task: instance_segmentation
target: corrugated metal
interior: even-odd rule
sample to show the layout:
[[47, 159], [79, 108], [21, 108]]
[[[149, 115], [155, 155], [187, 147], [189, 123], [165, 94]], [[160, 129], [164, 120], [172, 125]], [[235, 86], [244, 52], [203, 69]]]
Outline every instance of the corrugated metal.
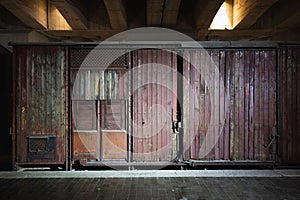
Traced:
[[67, 88], [66, 53], [65, 48], [57, 47], [23, 47], [19, 46], [14, 48], [15, 68], [14, 77], [16, 89], [14, 98], [16, 98], [15, 105], [15, 119], [16, 125], [14, 128], [16, 143], [16, 163], [64, 163], [65, 157], [66, 136], [68, 124], [66, 99]]
[[[183, 109], [183, 117], [185, 153], [183, 158], [188, 159], [213, 160], [231, 160], [235, 161], [242, 160], [271, 161], [270, 149], [263, 146], [268, 143], [268, 138], [276, 128], [276, 50], [217, 50], [210, 50], [187, 51], [185, 60], [183, 65], [185, 82], [184, 88], [190, 88], [184, 90]], [[221, 74], [218, 78], [215, 71], [210, 69], [216, 67]], [[226, 93], [222, 92], [222, 83]], [[224, 117], [225, 119], [224, 127], [222, 124]], [[207, 132], [210, 126], [212, 132]], [[195, 62], [195, 67], [190, 64]]]
[[122, 78], [124, 74], [126, 69], [119, 70], [105, 69], [107, 70], [95, 69], [90, 69], [86, 68], [81, 70], [73, 69], [71, 70], [72, 82], [72, 100], [94, 100], [117, 99], [123, 99], [127, 91], [127, 87], [125, 87], [126, 82], [122, 81]]
[[134, 161], [169, 161], [176, 157], [176, 149], [173, 148], [176, 141], [173, 137], [172, 130], [172, 114], [174, 111], [174, 100], [173, 95], [176, 90], [174, 87], [177, 78], [174, 74], [174, 70], [177, 71], [177, 65], [176, 54], [167, 51], [146, 49], [144, 50], [140, 50], [132, 52], [132, 80], [131, 84], [132, 92], [132, 127], [132, 150], [133, 154], [132, 159]]
[[300, 123], [300, 45], [283, 45], [280, 47], [279, 64], [279, 132], [280, 136], [279, 141], [279, 156], [283, 164], [300, 164], [300, 147], [299, 143], [300, 139], [300, 131], [299, 127]]

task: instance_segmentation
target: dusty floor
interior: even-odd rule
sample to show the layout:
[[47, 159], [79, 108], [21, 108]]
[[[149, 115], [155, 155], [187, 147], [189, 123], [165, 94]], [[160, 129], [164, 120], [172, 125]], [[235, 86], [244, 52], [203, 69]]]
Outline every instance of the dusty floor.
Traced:
[[282, 199], [300, 199], [300, 170], [178, 170], [173, 170], [163, 171], [159, 170], [149, 171], [76, 171], [66, 172], [40, 171], [31, 170], [25, 171], [12, 172], [4, 171], [0, 172], [0, 193], [1, 199], [47, 199], [51, 200], [66, 199], [85, 199], [89, 200], [100, 199], [134, 199], [138, 200], [145, 199], [180, 199], [184, 200], [197, 199], [218, 199], [222, 200], [227, 199], [252, 199], [256, 200], [261, 199], [271, 200]]

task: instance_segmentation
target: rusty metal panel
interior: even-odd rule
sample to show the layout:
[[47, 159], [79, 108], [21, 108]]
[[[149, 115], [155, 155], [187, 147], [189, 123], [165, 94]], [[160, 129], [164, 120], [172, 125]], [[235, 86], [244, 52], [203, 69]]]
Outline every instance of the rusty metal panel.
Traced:
[[[65, 159], [65, 150], [67, 119], [67, 105], [66, 101], [67, 87], [66, 76], [67, 78], [66, 61], [66, 51], [64, 47], [44, 46], [14, 46], [15, 60], [15, 72], [16, 87], [14, 96], [16, 99], [15, 109], [16, 115], [15, 119], [16, 149], [16, 163], [64, 163]], [[55, 145], [55, 148], [47, 148], [43, 151], [32, 153], [30, 149], [31, 140], [37, 137], [45, 137], [49, 140], [47, 145]]]
[[[254, 161], [272, 161], [271, 149], [267, 146], [270, 137], [277, 128], [276, 115], [276, 49], [257, 49], [249, 50], [237, 49], [235, 50], [209, 49], [202, 50], [189, 50], [184, 53], [183, 73], [186, 80], [183, 82], [184, 86], [183, 113], [184, 141], [185, 159], [211, 160]], [[218, 70], [211, 70], [214, 68]]]
[[125, 131], [120, 131], [112, 130], [114, 131], [105, 130], [103, 131], [102, 132], [102, 154], [101, 158], [104, 159], [120, 159], [125, 160], [127, 156], [127, 132]]
[[92, 161], [93, 160], [95, 161], [100, 160], [100, 136], [98, 130], [97, 132], [89, 131], [82, 131], [78, 130], [80, 131], [74, 131], [72, 135], [72, 155], [74, 160], [87, 159]]
[[132, 160], [135, 162], [151, 161], [155, 162], [162, 161], [171, 161], [176, 155], [175, 149], [173, 148], [172, 123], [174, 104], [174, 89], [173, 89], [176, 76], [174, 72], [177, 68], [176, 54], [167, 51], [151, 49], [145, 49], [132, 52], [132, 80], [131, 84], [132, 92], [132, 127]]
[[98, 118], [97, 110], [99, 106], [97, 100], [72, 100], [72, 114], [73, 126], [72, 131], [73, 129], [72, 140], [72, 150], [73, 159], [78, 160], [82, 159], [99, 160], [100, 158], [100, 142]]
[[300, 45], [280, 45], [279, 62], [279, 136], [279, 156], [282, 163], [289, 164], [300, 164], [300, 145], [299, 147], [300, 135], [299, 127], [300, 121], [300, 66]]

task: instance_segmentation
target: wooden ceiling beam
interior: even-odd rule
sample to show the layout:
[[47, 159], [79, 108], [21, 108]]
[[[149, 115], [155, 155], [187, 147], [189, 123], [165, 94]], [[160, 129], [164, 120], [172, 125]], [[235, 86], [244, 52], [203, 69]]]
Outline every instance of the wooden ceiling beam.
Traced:
[[146, 8], [146, 12], [147, 24], [149, 26], [160, 26], [162, 21], [163, 13], [163, 0], [147, 0]]
[[220, 7], [224, 1], [225, 0], [197, 0], [195, 4], [194, 15], [195, 21], [195, 25], [197, 28], [198, 29], [207, 29], [209, 28], [212, 21]]
[[18, 18], [22, 22], [29, 27], [38, 30], [52, 29], [53, 30], [70, 30], [71, 28], [64, 18], [54, 5], [53, 5], [46, 0], [37, 0], [39, 1], [33, 0], [0, 0], [0, 4], [6, 8], [10, 12]]
[[64, 18], [60, 12], [53, 4], [49, 3], [48, 6], [48, 29], [51, 30], [72, 30], [72, 28], [68, 23], [65, 18]]
[[181, 1], [182, 0], [166, 0], [165, 3], [163, 11], [163, 14], [162, 25], [167, 26], [172, 26], [176, 25], [177, 22], [177, 18]]
[[260, 28], [264, 28], [285, 29], [293, 29], [299, 27], [300, 27], [300, 1], [298, 0], [280, 0], [272, 6], [267, 12], [263, 14], [251, 28], [259, 29]]
[[14, 15], [27, 26], [36, 29], [47, 29], [48, 25], [47, 22], [47, 0], [41, 0], [37, 1], [33, 0], [0, 0], [0, 4], [3, 6]]
[[76, 30], [88, 29], [88, 21], [84, 14], [77, 8], [71, 0], [51, 0], [51, 3], [55, 5], [62, 15], [66, 20], [71, 27]]
[[104, 0], [104, 3], [106, 7], [110, 20], [110, 22], [112, 29], [123, 29], [123, 30], [127, 28], [127, 21], [126, 12], [123, 0]]
[[232, 21], [233, 25], [233, 29], [246, 29], [251, 27], [270, 7], [278, 1], [279, 0], [237, 0], [239, 1], [233, 0], [232, 5], [233, 6], [232, 13], [233, 18]]

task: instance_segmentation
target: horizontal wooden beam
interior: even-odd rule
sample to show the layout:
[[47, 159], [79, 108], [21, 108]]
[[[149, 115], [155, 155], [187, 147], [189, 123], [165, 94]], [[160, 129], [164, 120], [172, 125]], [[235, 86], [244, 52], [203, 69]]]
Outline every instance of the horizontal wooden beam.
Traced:
[[196, 40], [262, 40], [270, 38], [273, 33], [274, 35], [274, 29], [265, 29], [245, 30], [209, 30], [203, 29], [198, 31], [198, 39]]
[[104, 3], [106, 7], [108, 13], [109, 19], [110, 17], [110, 22], [112, 29], [126, 29], [127, 27], [127, 20], [126, 13], [123, 0], [104, 0]]
[[87, 29], [88, 27], [88, 21], [86, 17], [84, 15], [74, 4], [71, 0], [51, 0], [51, 3], [55, 5], [65, 19], [72, 28], [73, 29]]
[[123, 31], [123, 30], [103, 29], [99, 30], [49, 30], [39, 31], [42, 33], [51, 38], [66, 40], [67, 39], [72, 40], [70, 39], [74, 37], [78, 38], [79, 37], [84, 38], [89, 40], [98, 41], [102, 41], [114, 35]]

